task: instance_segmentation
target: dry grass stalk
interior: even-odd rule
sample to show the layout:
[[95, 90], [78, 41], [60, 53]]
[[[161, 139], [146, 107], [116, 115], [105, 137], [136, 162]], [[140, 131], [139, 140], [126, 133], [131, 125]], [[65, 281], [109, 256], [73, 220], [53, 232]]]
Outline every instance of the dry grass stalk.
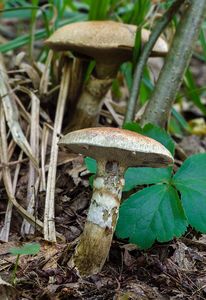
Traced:
[[51, 150], [49, 167], [47, 181], [47, 186], [45, 203], [44, 224], [44, 238], [49, 241], [54, 242], [56, 241], [55, 220], [54, 212], [55, 208], [55, 193], [56, 171], [57, 166], [58, 146], [59, 136], [61, 132], [62, 123], [65, 105], [68, 92], [69, 84], [70, 80], [71, 66], [69, 62], [65, 62], [63, 69], [62, 77], [60, 87], [59, 97], [58, 98], [55, 118], [54, 127]]
[[[12, 213], [12, 209], [13, 205], [12, 202], [8, 202], [8, 203], [5, 215], [4, 224], [4, 225], [1, 230], [0, 235], [0, 240], [5, 242], [9, 242], [8, 241], [9, 236], [10, 228]], [[2, 105], [1, 103], [0, 105], [1, 106], [0, 113], [0, 133], [2, 141], [3, 144], [7, 139], [6, 130], [5, 119], [3, 114]], [[2, 156], [1, 158], [1, 163], [2, 161]]]
[[123, 123], [123, 121], [121, 117], [120, 115], [119, 117], [119, 113], [118, 115], [112, 106], [112, 102], [111, 97], [105, 97], [104, 104], [108, 110], [111, 115], [113, 119], [119, 127], [121, 127]]
[[[43, 233], [43, 223], [25, 210], [16, 200], [15, 196], [14, 195], [12, 183], [10, 170], [8, 166], [8, 151], [7, 140], [4, 138], [5, 136], [0, 135], [0, 144], [1, 162], [4, 167], [2, 171], [4, 184], [8, 197], [9, 201], [14, 205], [17, 210], [22, 216], [24, 218], [29, 222], [38, 230]], [[2, 107], [0, 105], [0, 117], [1, 115], [0, 122], [0, 126], [6, 127], [4, 114], [3, 113]], [[59, 239], [64, 240], [64, 238], [61, 234], [57, 233], [56, 234], [56, 235]], [[2, 130], [6, 130], [6, 128]]]
[[[39, 118], [40, 106], [40, 102], [36, 95], [32, 92], [28, 90], [27, 91], [31, 99], [31, 111], [30, 142], [31, 148], [35, 158], [38, 163], [39, 160]], [[36, 205], [35, 200], [37, 195], [39, 178], [37, 170], [35, 169], [33, 165], [30, 160], [29, 167], [28, 183], [27, 188], [27, 196], [26, 200], [27, 204], [27, 211], [32, 214], [34, 214], [34, 212]], [[21, 231], [22, 235], [33, 233], [34, 233], [34, 229], [31, 225], [30, 223], [25, 220], [23, 220]]]
[[[10, 161], [11, 158], [15, 149], [16, 145], [17, 144], [13, 141], [15, 140], [11, 140], [11, 141], [8, 147], [8, 160]], [[2, 175], [3, 175], [1, 171], [0, 172], [0, 182], [2, 179]], [[1, 167], [2, 169], [4, 165], [1, 165]], [[8, 166], [10, 163], [9, 161]], [[1, 103], [0, 105], [1, 107]]]
[[2, 60], [0, 55], [0, 96], [5, 114], [6, 119], [8, 126], [11, 131], [12, 136], [15, 141], [19, 146], [26, 154], [30, 159], [36, 168], [38, 168], [38, 164], [34, 156], [31, 148], [22, 130], [18, 120], [18, 110], [16, 104], [13, 99], [11, 95], [11, 89], [8, 84], [8, 77]]
[[[7, 209], [5, 215], [4, 225], [0, 233], [0, 240], [3, 241], [8, 242], [9, 238], [10, 227], [12, 215], [13, 202], [9, 201], [7, 207]], [[14, 175], [13, 184], [13, 194], [15, 195], [17, 183], [18, 178], [21, 165], [20, 163], [17, 163]], [[23, 151], [21, 151], [19, 156], [18, 161], [21, 162], [23, 155]], [[2, 132], [5, 127], [3, 129], [1, 125], [1, 135], [4, 140], [6, 136]]]
[[49, 129], [46, 123], [44, 123], [43, 128], [42, 134], [41, 147], [41, 176], [40, 191], [46, 191], [46, 172], [45, 168], [46, 162], [46, 154], [48, 141], [49, 133]]
[[[28, 220], [34, 225], [36, 220], [38, 228], [42, 232], [43, 224], [41, 221], [37, 220], [24, 209], [16, 200], [14, 196], [12, 184], [11, 175], [10, 170], [8, 166], [8, 149], [6, 135], [1, 133], [0, 138], [0, 144], [1, 162], [4, 167], [2, 170], [3, 176], [4, 185], [9, 199], [21, 214], [24, 217]], [[1, 132], [6, 132], [6, 128], [4, 112], [3, 113], [2, 105], [0, 108], [1, 109], [0, 114], [1, 118], [0, 119]]]
[[48, 93], [49, 79], [49, 73], [51, 72], [49, 72], [51, 64], [51, 63], [53, 56], [53, 51], [50, 50], [48, 53], [47, 60], [46, 58], [45, 68], [40, 81], [39, 90], [39, 94], [42, 95], [46, 95]]

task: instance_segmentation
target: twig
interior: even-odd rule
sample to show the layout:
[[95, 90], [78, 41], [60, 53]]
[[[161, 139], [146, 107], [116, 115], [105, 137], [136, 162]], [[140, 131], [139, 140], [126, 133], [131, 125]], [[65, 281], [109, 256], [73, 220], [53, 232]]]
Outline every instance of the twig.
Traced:
[[158, 38], [163, 31], [171, 20], [180, 7], [185, 1], [186, 0], [176, 0], [171, 6], [168, 10], [163, 16], [156, 24], [150, 36], [148, 41], [144, 46], [134, 71], [134, 78], [131, 92], [130, 97], [128, 102], [127, 111], [125, 117], [124, 123], [127, 123], [133, 121], [135, 113], [135, 109], [138, 95], [139, 93], [141, 80], [144, 68], [144, 67], [153, 48]]

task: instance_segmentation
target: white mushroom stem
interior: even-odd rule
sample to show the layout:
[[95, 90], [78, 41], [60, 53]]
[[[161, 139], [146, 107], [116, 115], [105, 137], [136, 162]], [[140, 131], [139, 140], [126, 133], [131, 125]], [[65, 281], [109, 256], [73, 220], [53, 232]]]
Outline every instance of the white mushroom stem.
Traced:
[[76, 248], [75, 252], [70, 261], [69, 265], [76, 268], [77, 272], [80, 276], [88, 276], [100, 272], [105, 262], [109, 252], [118, 217], [122, 191], [124, 184], [124, 177], [123, 179], [124, 168], [120, 167], [117, 162], [110, 162], [106, 163], [98, 163], [98, 172], [93, 183], [93, 193], [89, 210], [83, 233], [80, 238], [80, 241]]

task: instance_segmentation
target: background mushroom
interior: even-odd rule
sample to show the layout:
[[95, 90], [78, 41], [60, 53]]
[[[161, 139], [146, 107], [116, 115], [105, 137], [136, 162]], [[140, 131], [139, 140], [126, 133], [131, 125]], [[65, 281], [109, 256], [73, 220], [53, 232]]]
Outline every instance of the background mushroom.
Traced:
[[93, 193], [89, 210], [83, 233], [77, 246], [74, 254], [69, 263], [70, 267], [75, 267], [79, 275], [83, 276], [98, 273], [102, 268], [108, 255], [112, 240], [113, 235], [118, 217], [119, 208], [124, 182], [124, 172], [129, 167], [139, 167], [143, 166], [154, 167], [164, 167], [173, 162], [173, 159], [170, 153], [165, 147], [155, 140], [127, 130], [114, 128], [104, 127], [106, 128], [88, 128], [72, 132], [66, 135], [60, 140], [59, 144], [64, 146], [77, 153], [92, 157], [97, 160], [97, 173], [93, 183]]
[[[71, 120], [69, 120], [69, 131], [76, 129], [93, 126], [96, 125], [101, 106], [101, 101], [110, 87], [114, 78], [115, 78], [120, 65], [124, 62], [132, 59], [132, 53], [135, 43], [135, 38], [137, 26], [111, 21], [88, 21], [69, 24], [57, 30], [46, 42], [46, 44], [55, 51], [72, 51], [75, 55], [82, 56], [95, 60], [96, 64], [95, 68], [90, 78], [87, 82], [77, 102], [77, 106]], [[167, 43], [161, 38], [159, 38], [156, 43], [152, 53], [153, 56], [164, 56], [168, 50]], [[143, 45], [148, 39], [151, 32], [143, 28], [141, 31]]]

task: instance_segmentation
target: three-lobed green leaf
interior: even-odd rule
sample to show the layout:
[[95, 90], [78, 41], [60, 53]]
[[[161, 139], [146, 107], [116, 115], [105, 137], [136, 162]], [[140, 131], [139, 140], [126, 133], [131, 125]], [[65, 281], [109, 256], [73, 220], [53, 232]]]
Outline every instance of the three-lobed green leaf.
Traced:
[[140, 168], [128, 168], [126, 172], [125, 173], [125, 185], [123, 191], [127, 191], [131, 190], [137, 186], [137, 185], [152, 184], [163, 182], [164, 183], [169, 182], [171, 178], [172, 172], [172, 168], [155, 168], [144, 167]]
[[176, 191], [173, 187], [165, 184], [157, 184], [144, 189], [134, 194], [125, 201], [123, 203], [120, 208], [120, 215], [116, 230], [117, 236], [121, 238], [129, 238], [129, 241], [136, 244], [142, 248], [148, 248], [153, 244], [155, 240], [162, 242], [168, 241], [175, 237], [181, 236], [186, 230], [187, 224], [180, 200]]

